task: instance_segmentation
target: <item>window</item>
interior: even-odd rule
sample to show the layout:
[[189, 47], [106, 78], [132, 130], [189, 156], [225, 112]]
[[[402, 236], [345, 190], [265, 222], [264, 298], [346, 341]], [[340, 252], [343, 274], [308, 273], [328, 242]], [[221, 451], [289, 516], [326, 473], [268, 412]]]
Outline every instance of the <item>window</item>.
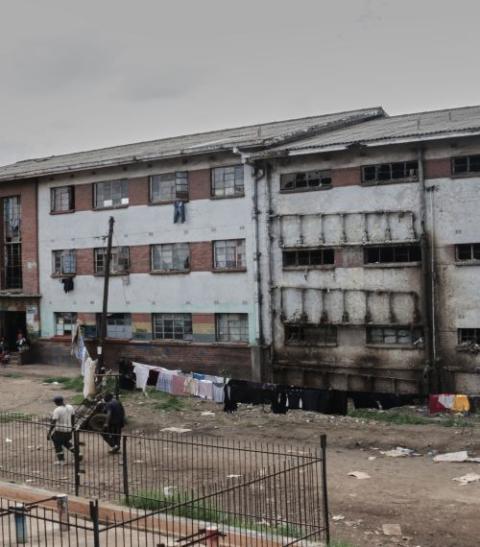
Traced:
[[11, 197], [3, 198], [3, 248], [4, 276], [3, 281], [5, 289], [21, 289], [23, 281], [22, 278], [22, 260], [21, 237], [21, 206], [20, 195]]
[[220, 342], [248, 342], [248, 314], [216, 314], [216, 340]]
[[229, 270], [243, 269], [246, 267], [245, 254], [245, 240], [233, 240], [215, 241], [213, 242], [214, 248], [214, 269]]
[[[111, 253], [110, 270], [110, 274], [127, 274], [130, 267], [129, 247], [117, 247], [112, 249]], [[94, 250], [95, 274], [103, 275], [105, 273], [106, 255], [106, 248], [98, 248]]]
[[74, 210], [74, 186], [62, 186], [64, 187], [51, 188], [51, 212], [66, 212]]
[[188, 172], [173, 172], [164, 174], [156, 175], [150, 177], [150, 199], [152, 203], [180, 200], [188, 200]]
[[401, 162], [389, 163], [365, 166], [362, 167], [362, 181], [365, 183], [384, 183], [404, 181], [414, 181], [418, 180], [418, 161], [407, 161], [405, 162]]
[[301, 268], [328, 265], [333, 265], [335, 260], [335, 249], [321, 248], [319, 249], [309, 249], [287, 250], [283, 250], [283, 268]]
[[396, 263], [421, 262], [421, 250], [420, 245], [414, 245], [394, 246], [389, 245], [385, 246], [366, 247], [364, 250], [364, 264], [391, 263]]
[[453, 174], [461, 174], [476, 173], [480, 172], [480, 155], [469, 155], [471, 156], [456, 157], [452, 159], [452, 170]]
[[285, 324], [285, 345], [304, 345], [308, 346], [325, 345], [332, 345], [337, 343], [337, 327], [332, 325], [294, 324]]
[[74, 326], [77, 320], [77, 314], [75, 313], [61, 312], [63, 313], [55, 313], [55, 336], [62, 336], [71, 335]]
[[280, 184], [280, 192], [291, 192], [315, 190], [331, 188], [331, 176], [330, 171], [322, 171], [317, 170], [305, 172], [295, 173], [281, 175]]
[[[132, 338], [132, 333], [131, 314], [127, 313], [113, 313], [107, 315], [106, 336], [110, 338], [121, 339], [128, 339]], [[101, 314], [97, 314], [98, 332], [101, 332]]]
[[53, 251], [53, 275], [71, 275], [76, 273], [76, 250], [60, 250], [58, 251]]
[[170, 340], [179, 340], [192, 341], [192, 318], [191, 314], [173, 313], [175, 314], [153, 314], [153, 336], [155, 339]]
[[190, 251], [188, 243], [175, 243], [173, 244], [169, 244], [153, 245], [151, 252], [151, 271], [164, 272], [189, 271], [190, 265]]
[[480, 242], [475, 244], [460, 244], [456, 245], [456, 261], [480, 261]]
[[104, 208], [116, 207], [128, 205], [129, 201], [128, 192], [128, 180], [117, 180], [115, 181], [102, 182], [95, 184], [95, 208], [99, 209]]
[[244, 169], [243, 165], [238, 165], [236, 166], [216, 168], [212, 169], [212, 195], [215, 197], [221, 197], [244, 196]]
[[457, 330], [458, 338], [458, 344], [480, 344], [480, 329], [474, 328], [461, 328]]
[[367, 328], [367, 344], [380, 345], [385, 345], [416, 346], [423, 347], [423, 332], [421, 328], [411, 328], [407, 326], [393, 327], [372, 326]]

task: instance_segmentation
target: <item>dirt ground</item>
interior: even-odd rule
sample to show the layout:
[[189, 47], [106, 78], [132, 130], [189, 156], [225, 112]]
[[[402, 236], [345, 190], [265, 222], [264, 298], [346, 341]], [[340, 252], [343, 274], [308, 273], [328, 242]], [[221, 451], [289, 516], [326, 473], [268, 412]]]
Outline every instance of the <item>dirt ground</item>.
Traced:
[[[226, 414], [218, 404], [183, 397], [178, 405], [169, 400], [160, 403], [154, 396], [147, 397], [138, 392], [124, 398], [131, 433], [150, 432], [170, 426], [192, 429], [195, 433], [241, 439], [318, 446], [321, 433], [326, 433], [328, 441], [328, 480], [332, 535], [341, 547], [375, 547], [395, 545], [430, 547], [472, 547], [479, 545], [480, 529], [480, 481], [463, 486], [451, 479], [470, 473], [480, 473], [480, 463], [433, 463], [433, 453], [468, 450], [471, 455], [480, 455], [480, 420], [473, 418], [467, 427], [445, 427], [434, 422], [420, 425], [397, 425], [350, 417], [333, 417], [310, 412], [292, 411], [285, 415], [273, 415], [267, 408], [243, 406], [234, 414]], [[52, 409], [52, 396], [61, 392], [67, 399], [79, 395], [62, 388], [61, 384], [46, 384], [44, 379], [55, 376], [78, 376], [78, 368], [31, 365], [20, 367], [10, 367], [0, 370], [0, 410], [45, 415]], [[418, 452], [420, 456], [393, 458], [380, 453], [398, 446], [407, 447]], [[403, 535], [396, 537], [384, 536], [382, 524], [399, 524]], [[365, 471], [371, 478], [362, 480], [347, 475], [352, 471]], [[212, 411], [214, 415], [201, 415], [205, 411]]]

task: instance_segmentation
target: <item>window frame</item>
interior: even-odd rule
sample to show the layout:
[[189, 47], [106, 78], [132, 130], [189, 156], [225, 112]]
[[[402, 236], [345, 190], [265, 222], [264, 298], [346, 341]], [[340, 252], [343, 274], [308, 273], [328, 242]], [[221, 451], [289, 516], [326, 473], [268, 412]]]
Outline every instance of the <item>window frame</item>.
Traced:
[[[132, 314], [129, 312], [123, 312], [119, 313], [107, 313], [106, 336], [107, 338], [115, 340], [131, 340], [133, 337], [133, 327]], [[119, 323], [119, 326], [130, 329], [129, 336], [127, 337], [113, 336], [109, 332], [109, 324], [109, 320], [115, 319], [119, 319], [120, 316], [128, 320], [126, 323]], [[97, 332], [100, 333], [101, 331], [101, 320], [102, 314], [97, 312], [96, 316], [97, 326]]]
[[[380, 325], [367, 325], [365, 335], [365, 342], [367, 346], [372, 347], [407, 349], [424, 349], [424, 334], [423, 327], [419, 326], [403, 325]], [[410, 333], [410, 341], [406, 343], [399, 341], [402, 331]], [[382, 341], [375, 341], [372, 331], [381, 330]], [[395, 342], [387, 342], [385, 339], [389, 336], [395, 336]], [[422, 339], [423, 343], [416, 344], [415, 341]], [[394, 332], [392, 334], [385, 333], [389, 330]]]
[[[210, 175], [211, 183], [210, 193], [212, 199], [218, 199], [239, 198], [245, 196], [245, 169], [243, 164], [235, 164], [235, 165], [212, 167]], [[233, 194], [226, 194], [226, 170], [233, 170]], [[216, 174], [221, 172], [223, 172], [222, 181], [218, 181], [223, 184], [223, 192], [221, 193], [217, 192], [217, 187]], [[236, 183], [236, 171], [242, 169], [241, 185]]]
[[[312, 247], [310, 248], [282, 248], [282, 270], [301, 270], [310, 269], [335, 268], [335, 247]], [[319, 253], [321, 257], [321, 263], [316, 264], [312, 262], [312, 253]], [[308, 260], [309, 264], [301, 264], [300, 255], [302, 253], [308, 253]], [[295, 255], [295, 264], [287, 264], [286, 258], [290, 255]], [[333, 253], [331, 261], [325, 261], [325, 257], [326, 253]]]
[[[52, 250], [52, 277], [72, 277], [76, 275], [77, 264], [76, 255], [76, 249], [64, 249], [60, 250]], [[73, 271], [69, 272], [64, 272], [64, 259], [68, 252], [72, 257], [73, 267]], [[60, 257], [61, 263], [60, 271], [57, 271], [56, 265], [57, 259], [57, 254], [61, 253]]]
[[[187, 273], [191, 271], [191, 252], [190, 243], [186, 242], [174, 242], [176, 243], [153, 244], [150, 247], [150, 272], [153, 273], [165, 274], [172, 273]], [[172, 247], [172, 268], [159, 268], [155, 267], [155, 249], [159, 248], [160, 254], [160, 261], [162, 263], [161, 252], [167, 250], [166, 247]], [[186, 264], [185, 268], [175, 268], [173, 267], [175, 260], [175, 251], [179, 246], [183, 246], [187, 249]]]
[[[460, 244], [455, 244], [455, 259], [456, 263], [461, 265], [466, 264], [480, 264], [480, 243], [464, 243]], [[470, 248], [469, 249], [470, 258], [460, 258], [460, 253], [461, 249], [466, 250], [466, 248]], [[478, 258], [475, 257], [475, 251], [477, 252]], [[474, 248], [477, 247], [477, 249]]]
[[[361, 183], [366, 186], [371, 185], [375, 185], [392, 184], [406, 182], [418, 182], [419, 178], [419, 164], [418, 160], [402, 160], [404, 161], [399, 161], [379, 163], [365, 165], [361, 166]], [[394, 177], [394, 168], [399, 166], [403, 164], [403, 175], [400, 177]], [[409, 175], [407, 171], [407, 163], [416, 164], [415, 175]], [[380, 178], [380, 174], [383, 169], [384, 173], [388, 168], [390, 174], [388, 179], [384, 179]], [[366, 171], [374, 169], [374, 178], [367, 178]]]
[[[457, 346], [468, 345], [480, 345], [480, 328], [457, 328]], [[465, 331], [473, 331], [472, 334], [474, 336], [469, 336], [468, 339], [461, 339], [466, 335]]]
[[[54, 318], [55, 332], [54, 336], [71, 336], [72, 331], [73, 327], [76, 323], [79, 315], [75, 312], [54, 312]], [[62, 316], [63, 321], [63, 325], [65, 325], [64, 316], [70, 315], [70, 320], [71, 330], [66, 333], [63, 327], [63, 333], [61, 334], [58, 333], [58, 322], [59, 316]]]
[[[129, 275], [131, 265], [130, 258], [130, 248], [127, 246], [112, 247], [111, 253], [112, 251], [110, 266], [110, 276], [120, 275], [119, 276]], [[105, 276], [105, 259], [107, 248], [105, 247], [101, 247], [99, 248], [94, 248], [94, 275], [99, 276]], [[114, 269], [112, 271], [112, 266], [118, 266], [119, 262], [119, 253], [123, 253], [128, 256], [122, 258], [122, 260], [127, 261], [128, 267], [122, 270]], [[98, 267], [100, 253], [103, 253], [103, 267], [100, 271]]]
[[[284, 344], [287, 346], [314, 347], [333, 347], [338, 345], [338, 329], [336, 325], [330, 324], [298, 323], [284, 323]], [[305, 339], [305, 329], [319, 329], [321, 335], [317, 342]], [[293, 331], [298, 330], [301, 337], [293, 340], [288, 335], [289, 329], [294, 335]], [[299, 339], [303, 336], [304, 340]]]
[[[451, 158], [451, 175], [458, 178], [465, 177], [480, 176], [480, 154], [468, 154], [470, 155], [456, 156]], [[464, 161], [466, 165], [464, 170], [459, 171], [456, 165], [456, 163], [460, 161]], [[471, 169], [472, 157], [479, 163], [479, 168], [473, 170]]]
[[[122, 178], [124, 179], [119, 179], [96, 182], [94, 185], [93, 199], [94, 210], [114, 209], [119, 208], [124, 208], [129, 206], [129, 183], [128, 179]], [[121, 195], [119, 203], [114, 203], [113, 197], [109, 200], [103, 199], [103, 205], [98, 205], [99, 189], [100, 185], [110, 185], [110, 197], [113, 193], [113, 185], [121, 185]], [[110, 201], [113, 203], [105, 205], [105, 201]], [[125, 190], [126, 196], [123, 195]]]
[[[150, 175], [149, 180], [149, 204], [165, 204], [177, 201], [189, 201], [189, 180], [188, 171], [173, 171], [166, 173], [159, 173], [155, 175]], [[154, 198], [154, 189], [155, 179], [161, 179], [162, 177], [166, 180], [158, 180], [159, 183], [172, 181], [173, 187], [173, 191], [171, 196], [167, 198]], [[183, 186], [185, 187], [185, 192], [178, 189]], [[171, 179], [167, 179], [167, 177], [171, 177]]]
[[[223, 272], [232, 271], [246, 271], [247, 266], [246, 261], [246, 239], [228, 239], [224, 240], [216, 240], [212, 241], [213, 271]], [[225, 266], [218, 266], [218, 254], [221, 249], [217, 248], [222, 244], [226, 247], [223, 249]], [[234, 259], [235, 265], [231, 266], [227, 266], [230, 261], [228, 257], [232, 249], [234, 253]], [[234, 248], [229, 249], [226, 244], [232, 244]]]
[[[240, 344], [244, 345], [249, 343], [249, 320], [248, 313], [217, 313], [215, 316], [215, 339], [217, 343], [234, 344]], [[227, 325], [226, 332], [224, 332], [224, 328], [219, 324], [224, 320], [228, 320], [230, 317], [230, 321], [239, 320], [238, 334], [239, 340], [230, 332], [231, 326]]]
[[[152, 313], [152, 340], [158, 341], [177, 342], [193, 342], [193, 319], [191, 313]], [[183, 321], [182, 327], [176, 331], [175, 321]], [[171, 321], [172, 325], [171, 329], [166, 330], [165, 321]], [[157, 320], [162, 319], [161, 329], [157, 329]], [[182, 333], [181, 337], [175, 337], [176, 332]], [[166, 336], [166, 332], [172, 332], [172, 337]]]
[[[422, 251], [420, 243], [413, 243], [411, 244], [404, 244], [368, 245], [364, 245], [363, 256], [364, 266], [371, 267], [394, 266], [402, 267], [407, 264], [414, 265], [422, 264]], [[368, 254], [376, 250], [377, 250], [380, 259], [382, 251], [390, 250], [392, 254], [392, 260], [368, 261]], [[408, 260], [396, 260], [396, 256], [400, 254], [400, 251], [408, 250], [409, 257], [411, 257], [413, 251], [419, 253], [419, 258], [415, 260], [409, 258]]]
[[[63, 185], [65, 186], [51, 187], [50, 190], [50, 214], [58, 214], [74, 212], [75, 210], [75, 187], [72, 185]], [[55, 209], [56, 202], [55, 194], [61, 190], [68, 190], [68, 209]]]
[[[301, 171], [289, 173], [284, 173], [280, 175], [280, 193], [286, 193], [284, 194], [314, 191], [327, 190], [332, 188], [332, 172], [330, 169], [324, 170], [320, 170], [315, 170]], [[312, 186], [308, 183], [310, 178], [314, 181], [314, 174], [318, 175], [319, 182], [318, 186]], [[286, 188], [286, 179], [295, 177], [294, 186], [293, 188]], [[297, 179], [303, 175], [305, 178], [305, 186], [303, 187], [297, 186], [298, 182]], [[323, 179], [328, 180], [328, 182], [324, 182]]]

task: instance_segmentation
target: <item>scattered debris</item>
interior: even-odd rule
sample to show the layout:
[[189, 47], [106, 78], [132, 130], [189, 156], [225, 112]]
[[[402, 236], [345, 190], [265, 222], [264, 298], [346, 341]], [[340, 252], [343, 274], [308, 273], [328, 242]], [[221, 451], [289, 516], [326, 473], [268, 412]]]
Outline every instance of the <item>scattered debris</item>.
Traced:
[[6, 438], [5, 441], [5, 443], [12, 443], [12, 439], [8, 438]]
[[340, 521], [345, 519], [345, 516], [341, 514], [337, 515], [333, 515], [332, 518], [333, 521]]
[[165, 497], [170, 497], [173, 495], [175, 488], [175, 486], [167, 486], [163, 487], [163, 493]]
[[462, 486], [466, 485], [471, 482], [476, 482], [480, 480], [480, 474], [474, 473], [468, 473], [468, 474], [458, 477], [453, 478], [452, 480], [459, 482]]
[[368, 459], [369, 461], [373, 461], [376, 460], [376, 456], [369, 456]]
[[192, 430], [187, 428], [171, 427], [166, 427], [168, 428], [164, 428], [160, 431], [172, 432], [177, 433], [184, 433], [192, 431]]
[[406, 448], [400, 447], [395, 447], [397, 448], [386, 451], [381, 451], [380, 453], [386, 456], [393, 457], [401, 457], [412, 456], [415, 454], [414, 450]]
[[468, 451], [458, 451], [460, 452], [455, 452], [436, 455], [433, 459], [434, 462], [463, 462], [468, 461]]
[[226, 478], [230, 479], [235, 478], [239, 478], [243, 475], [235, 474], [229, 474], [231, 475], [227, 475]]
[[201, 416], [215, 416], [215, 413], [210, 411], [203, 411], [202, 413], [201, 411]]
[[384, 524], [383, 523], [382, 528], [384, 535], [391, 536], [400, 536], [402, 535], [401, 526], [398, 524]]
[[370, 479], [371, 477], [367, 473], [360, 471], [353, 471], [348, 473], [348, 476], [350, 476], [354, 477], [358, 479]]

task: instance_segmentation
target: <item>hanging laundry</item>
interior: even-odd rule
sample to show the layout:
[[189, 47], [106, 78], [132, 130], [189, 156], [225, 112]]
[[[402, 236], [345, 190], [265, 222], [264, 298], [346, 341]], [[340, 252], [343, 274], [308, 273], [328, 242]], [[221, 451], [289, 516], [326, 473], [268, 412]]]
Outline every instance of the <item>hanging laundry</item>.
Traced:
[[209, 400], [213, 400], [213, 384], [211, 381], [207, 380], [198, 380], [198, 396], [203, 399]]
[[74, 283], [73, 278], [69, 277], [62, 279], [61, 282], [63, 284], [64, 292], [66, 293], [70, 292], [74, 290]]
[[172, 375], [171, 384], [171, 393], [178, 396], [180, 395], [184, 395], [185, 393], [184, 387], [185, 385], [185, 375], [181, 374], [174, 374]]
[[173, 222], [176, 223], [184, 223], [185, 221], [185, 202], [181, 201], [176, 201], [174, 204], [174, 218]]
[[223, 381], [221, 382], [212, 382], [213, 386], [212, 390], [213, 392], [213, 401], [217, 403], [224, 403], [224, 385]]
[[429, 396], [429, 413], [432, 414], [444, 412], [452, 409], [455, 395], [447, 393], [448, 394], [433, 394]]
[[150, 367], [142, 364], [133, 362], [134, 369], [134, 373], [136, 378], [136, 388], [145, 391], [147, 385], [150, 372]]
[[455, 395], [454, 400], [452, 407], [453, 412], [460, 412], [465, 413], [470, 411], [470, 403], [468, 397], [465, 395]]
[[95, 381], [95, 370], [97, 362], [88, 357], [85, 362], [84, 367], [84, 378], [83, 395], [85, 399], [95, 396], [96, 392]]

